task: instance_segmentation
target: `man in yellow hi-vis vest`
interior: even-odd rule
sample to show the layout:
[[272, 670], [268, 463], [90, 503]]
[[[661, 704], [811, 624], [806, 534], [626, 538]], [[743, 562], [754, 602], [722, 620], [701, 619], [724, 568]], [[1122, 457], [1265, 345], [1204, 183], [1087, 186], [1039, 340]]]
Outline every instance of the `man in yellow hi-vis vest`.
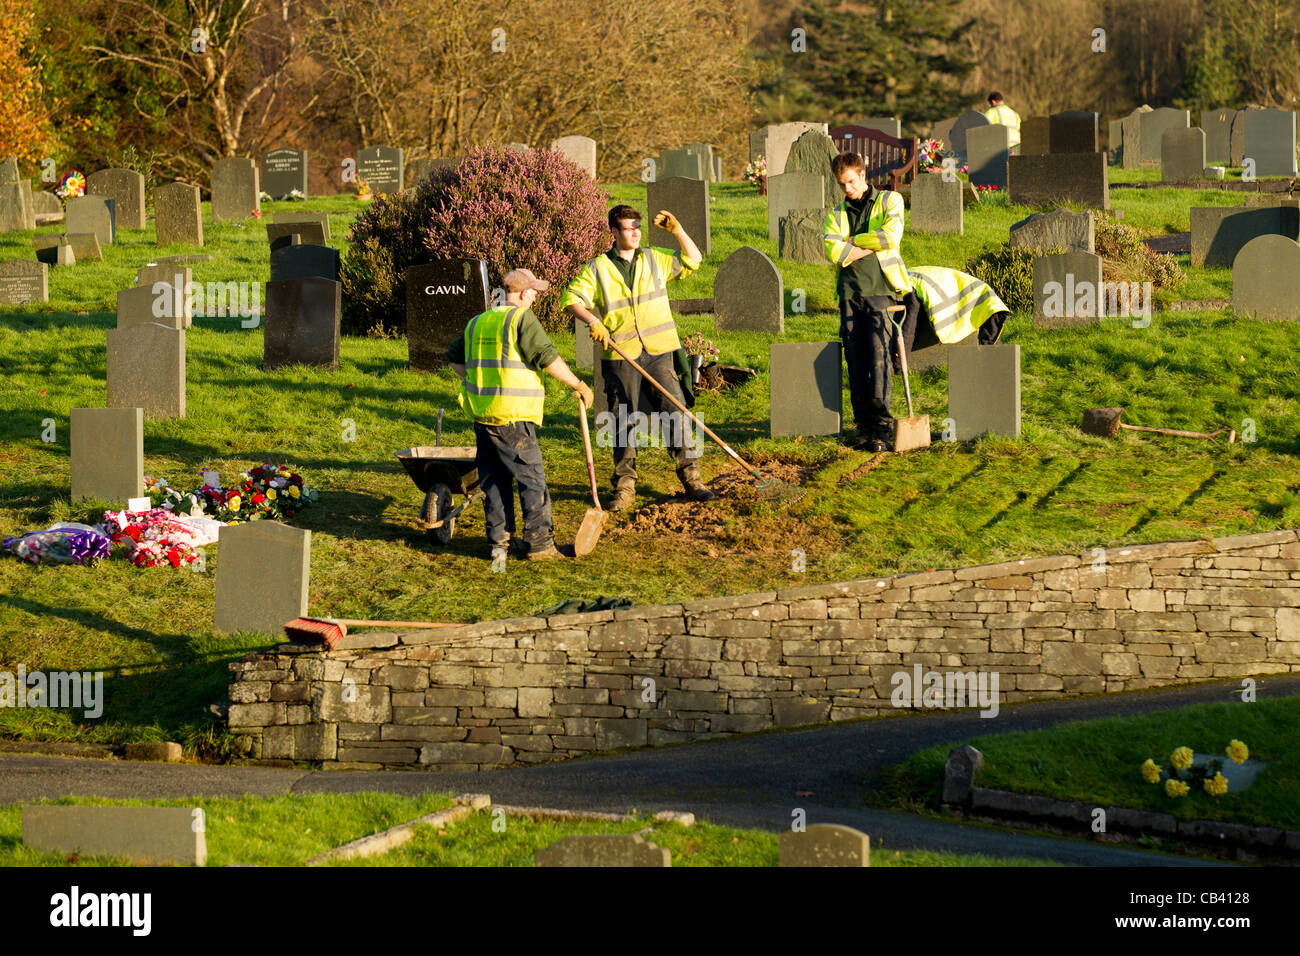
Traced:
[[837, 267], [837, 292], [841, 308], [840, 334], [849, 376], [850, 399], [858, 434], [853, 446], [876, 451], [888, 450], [893, 440], [895, 421], [890, 410], [892, 353], [896, 330], [886, 311], [893, 305], [905, 305], [908, 323], [914, 323], [919, 307], [899, 251], [904, 231], [904, 202], [897, 192], [873, 188], [865, 179], [866, 167], [862, 157], [852, 152], [839, 154], [832, 162], [832, 170], [844, 193], [846, 200], [828, 214], [823, 232], [827, 259]]
[[1005, 105], [1002, 92], [992, 91], [988, 97], [990, 108], [985, 111], [984, 115], [991, 125], [1005, 125], [1008, 129], [1008, 139], [1009, 151], [1013, 154], [1018, 154], [1018, 150], [1021, 140], [1020, 134], [1021, 118], [1013, 109]]
[[685, 418], [609, 346], [612, 341], [680, 402], [684, 402], [673, 356], [680, 344], [665, 284], [689, 274], [701, 265], [700, 251], [672, 212], [660, 211], [653, 222], [676, 237], [681, 249], [675, 253], [661, 248], [640, 248], [641, 214], [629, 205], [618, 205], [609, 211], [608, 220], [613, 242], [609, 250], [588, 263], [567, 289], [562, 305], [589, 325], [591, 339], [603, 347], [601, 370], [610, 414], [619, 424], [612, 432], [614, 455], [614, 493], [607, 510], [618, 511], [630, 508], [635, 499], [637, 438], [635, 425], [626, 427], [638, 414], [643, 397], [653, 411], [688, 498], [705, 502], [714, 496], [703, 482], [697, 461], [702, 450], [694, 443]]
[[589, 407], [594, 399], [590, 388], [573, 374], [543, 330], [531, 307], [539, 293], [549, 289], [549, 282], [537, 278], [529, 269], [514, 269], [503, 277], [507, 303], [471, 318], [462, 337], [454, 341], [445, 355], [463, 381], [458, 403], [475, 418], [476, 462], [479, 484], [485, 495], [485, 526], [492, 559], [504, 558], [515, 528], [514, 481], [518, 482], [523, 515], [523, 542], [528, 560], [562, 557], [554, 542], [551, 502], [536, 430], [542, 423], [545, 392], [538, 370], [543, 370], [575, 391]]

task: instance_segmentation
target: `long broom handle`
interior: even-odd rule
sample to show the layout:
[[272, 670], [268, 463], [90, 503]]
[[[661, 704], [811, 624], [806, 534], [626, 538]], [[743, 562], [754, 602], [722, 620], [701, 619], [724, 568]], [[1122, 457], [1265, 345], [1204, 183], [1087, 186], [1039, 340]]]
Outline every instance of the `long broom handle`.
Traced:
[[1213, 438], [1232, 430], [1228, 429], [1221, 429], [1212, 433], [1202, 433], [1190, 431], [1125, 424], [1121, 422], [1120, 427], [1125, 429], [1162, 434], [1180, 437], [1199, 438]]
[[673, 396], [656, 380], [651, 376], [636, 362], [628, 357], [611, 337], [609, 344], [611, 348], [633, 367], [681, 412], [690, 418], [699, 428], [731, 457], [755, 477], [760, 480], [766, 480], [765, 476], [742, 458], [729, 446]]
[[585, 456], [591, 487], [593, 501], [596, 508], [601, 508], [598, 496], [594, 465], [587, 418], [586, 405], [580, 394], [578, 398]]
[[416, 628], [442, 628], [467, 626], [463, 623], [444, 623], [374, 620], [325, 618], [313, 618], [313, 620], [327, 621], [331, 623], [349, 626], [386, 626]]

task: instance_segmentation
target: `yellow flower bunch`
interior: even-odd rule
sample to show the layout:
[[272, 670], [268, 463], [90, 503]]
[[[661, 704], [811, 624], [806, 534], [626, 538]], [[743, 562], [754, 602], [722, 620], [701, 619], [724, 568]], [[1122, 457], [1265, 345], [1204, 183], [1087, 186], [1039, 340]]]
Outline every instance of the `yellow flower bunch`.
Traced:
[[1141, 771], [1144, 778], [1148, 783], [1154, 784], [1159, 782], [1161, 775], [1160, 769], [1153, 759], [1148, 758], [1141, 767]]
[[1184, 746], [1178, 748], [1173, 751], [1170, 757], [1170, 763], [1173, 768], [1180, 771], [1189, 768], [1193, 762], [1194, 754], [1190, 748]]
[[1231, 740], [1226, 749], [1226, 753], [1236, 764], [1240, 764], [1249, 758], [1249, 751], [1247, 745], [1243, 742], [1236, 739]]
[[227, 506], [232, 511], [237, 511], [240, 509], [241, 499], [239, 495], [233, 495], [227, 501]]
[[1166, 795], [1170, 797], [1182, 797], [1187, 795], [1189, 791], [1188, 783], [1170, 778], [1166, 780], [1165, 787]]
[[290, 497], [295, 498], [300, 497], [300, 492], [297, 486], [291, 484], [288, 490]]
[[1205, 792], [1216, 797], [1224, 795], [1228, 792], [1228, 780], [1220, 773], [1216, 773], [1214, 777], [1204, 779], [1203, 784]]
[[266, 492], [266, 496], [268, 500], [274, 500], [277, 496], [276, 489], [272, 488], [268, 488]]

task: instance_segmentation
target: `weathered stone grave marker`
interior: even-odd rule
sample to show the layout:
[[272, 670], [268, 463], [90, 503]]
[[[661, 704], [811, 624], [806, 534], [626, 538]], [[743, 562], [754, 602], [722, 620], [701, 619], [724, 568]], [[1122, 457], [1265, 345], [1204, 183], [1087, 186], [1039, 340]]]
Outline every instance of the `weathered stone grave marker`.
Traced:
[[72, 408], [70, 414], [71, 499], [76, 500], [91, 498], [122, 505], [143, 493], [143, 408]]
[[[673, 177], [646, 184], [646, 215], [651, 221], [661, 209], [672, 212], [704, 255], [711, 252], [709, 185], [704, 180]], [[649, 231], [649, 245], [677, 250], [678, 246], [676, 239], [668, 232], [650, 222]]]
[[779, 225], [778, 253], [781, 260], [822, 265], [826, 263], [824, 239], [825, 210], [793, 210], [782, 216]]
[[768, 211], [768, 238], [774, 242], [779, 242], [779, 225], [781, 217], [791, 212], [808, 209], [821, 211], [825, 202], [823, 178], [813, 173], [801, 172], [790, 172], [768, 177], [767, 207]]
[[669, 850], [644, 841], [638, 834], [618, 834], [614, 835], [575, 835], [569, 836], [535, 853], [535, 863], [539, 867], [671, 867], [671, 855]]
[[1060, 208], [1047, 213], [1035, 213], [1010, 227], [1009, 244], [1012, 248], [1027, 248], [1045, 256], [1050, 249], [1059, 248], [1068, 251], [1075, 250], [1090, 253], [1095, 252], [1095, 229], [1094, 214], [1090, 209], [1077, 213], [1065, 208]]
[[1040, 328], [1057, 328], [1099, 324], [1102, 312], [1102, 259], [1097, 255], [1075, 250], [1063, 254], [1040, 256], [1033, 262], [1034, 300], [1033, 324]]
[[340, 254], [338, 250], [326, 245], [306, 243], [271, 249], [270, 257], [270, 280], [274, 281], [318, 277], [338, 282], [340, 267]]
[[1050, 127], [1050, 117], [1032, 117], [1023, 120], [1020, 128], [1021, 140], [1018, 155], [1046, 155], [1051, 153]]
[[1292, 206], [1217, 206], [1213, 207], [1193, 207], [1189, 210], [1191, 231], [1191, 263], [1195, 266], [1216, 266], [1231, 267], [1242, 248], [1257, 236], [1275, 234], [1291, 239], [1300, 238], [1300, 211]]
[[808, 130], [817, 130], [823, 133], [828, 133], [827, 123], [796, 122], [768, 125], [765, 131], [765, 143], [767, 166], [767, 174], [770, 182], [772, 177], [786, 172], [786, 163], [790, 149], [794, 142]]
[[35, 805], [22, 807], [22, 844], [42, 853], [72, 856], [124, 857], [142, 865], [207, 865], [206, 826], [201, 808]]
[[1190, 111], [1163, 107], [1143, 114], [1139, 117], [1140, 135], [1140, 164], [1151, 168], [1160, 163], [1162, 138], [1166, 130], [1178, 128], [1185, 129], [1190, 127]]
[[596, 175], [597, 145], [594, 139], [586, 136], [576, 135], [568, 135], [555, 140], [550, 148], [564, 155], [581, 168], [593, 179]]
[[1255, 160], [1255, 176], [1260, 177], [1295, 177], [1297, 173], [1296, 132], [1296, 115], [1293, 111], [1270, 108], [1246, 112], [1244, 121], [1245, 157]]
[[307, 614], [310, 567], [311, 532], [274, 521], [263, 520], [239, 525], [222, 527], [219, 532], [215, 597], [214, 631], [222, 635], [241, 631], [268, 633], [280, 637], [284, 623]]
[[186, 413], [186, 334], [184, 330], [154, 323], [130, 325], [107, 331], [107, 408], [142, 408], [145, 416], [152, 419], [184, 418]]
[[968, 151], [967, 131], [973, 128], [990, 125], [988, 118], [981, 112], [974, 110], [968, 110], [957, 117], [952, 126], [949, 134], [950, 142], [946, 142], [949, 151], [955, 151], [958, 155], [959, 163], [966, 159]]
[[108, 168], [91, 173], [86, 179], [86, 195], [111, 198], [115, 204], [115, 226], [130, 229], [144, 229], [146, 225], [145, 184], [143, 175], [133, 170], [118, 168]]
[[384, 146], [373, 146], [360, 150], [358, 157], [357, 173], [359, 178], [365, 180], [374, 195], [392, 195], [402, 190], [404, 182], [404, 153], [403, 149]]
[[855, 829], [837, 824], [815, 824], [808, 826], [804, 832], [783, 832], [779, 840], [779, 867], [870, 867], [870, 836]]
[[69, 231], [62, 236], [71, 247], [76, 261], [80, 262], [97, 261], [102, 261], [102, 253], [98, 235], [93, 232], [80, 233]]
[[329, 221], [329, 213], [322, 211], [308, 211], [299, 212], [277, 212], [273, 213], [272, 221], [277, 224], [284, 223], [293, 223], [314, 222], [319, 223], [327, 244], [331, 237]]
[[1185, 182], [1202, 179], [1207, 175], [1206, 164], [1206, 133], [1198, 127], [1173, 127], [1164, 131], [1161, 144], [1161, 180], [1165, 182]]
[[1237, 111], [1228, 107], [1202, 113], [1199, 126], [1204, 130], [1206, 138], [1206, 162], [1212, 164], [1231, 165], [1231, 129]]
[[1099, 119], [1097, 112], [1081, 110], [1070, 110], [1052, 114], [1048, 119], [1050, 152], [1057, 154], [1080, 153], [1098, 153]]
[[257, 166], [250, 157], [229, 157], [218, 160], [213, 166], [210, 179], [212, 216], [215, 221], [241, 221], [251, 217], [260, 210], [260, 176]]
[[1010, 154], [1010, 129], [1003, 125], [974, 126], [966, 134], [969, 181], [977, 186], [990, 186], [1005, 191], [1007, 184], [1007, 165]]
[[1072, 201], [1084, 206], [1096, 209], [1109, 209], [1109, 189], [1106, 153], [1077, 153], [1011, 156], [1008, 161], [1008, 197], [1010, 202], [1033, 206], [1057, 205], [1060, 201]]
[[1232, 295], [1233, 310], [1241, 314], [1265, 321], [1300, 321], [1300, 300], [1289, 283], [1280, 281], [1278, 277], [1292, 277], [1300, 275], [1300, 242], [1282, 235], [1261, 235], [1248, 242], [1236, 256], [1232, 269], [1233, 288]]
[[913, 232], [963, 234], [964, 220], [963, 182], [945, 182], [940, 174], [920, 174], [914, 180], [911, 187], [911, 213], [909, 226]]
[[954, 420], [956, 441], [972, 440], [986, 434], [1019, 439], [1021, 422], [1020, 391], [1020, 345], [998, 345], [955, 348], [948, 353], [948, 417]]
[[19, 180], [5, 184], [0, 184], [0, 233], [31, 230], [36, 228], [34, 204], [29, 180]]
[[838, 435], [841, 429], [842, 402], [840, 342], [818, 342], [814, 343], [774, 343], [769, 346], [770, 364], [770, 436], [775, 437]]
[[718, 269], [714, 284], [715, 327], [719, 330], [739, 330], [760, 331], [778, 335], [783, 333], [784, 291], [781, 273], [766, 255], [751, 246], [743, 246], [731, 254]]
[[[114, 244], [116, 225], [115, 199], [110, 197], [86, 195], [68, 200], [65, 223], [65, 232], [70, 236], [75, 234], [94, 233], [100, 247]], [[77, 259], [84, 258], [78, 253]]]
[[0, 261], [0, 303], [14, 305], [48, 301], [48, 265], [44, 262], [20, 259]]
[[37, 260], [51, 266], [70, 266], [75, 265], [76, 260], [73, 248], [64, 235], [34, 236], [34, 249]]
[[156, 239], [158, 245], [175, 243], [199, 246], [204, 245], [200, 191], [198, 187], [185, 183], [175, 182], [155, 189], [154, 194]]

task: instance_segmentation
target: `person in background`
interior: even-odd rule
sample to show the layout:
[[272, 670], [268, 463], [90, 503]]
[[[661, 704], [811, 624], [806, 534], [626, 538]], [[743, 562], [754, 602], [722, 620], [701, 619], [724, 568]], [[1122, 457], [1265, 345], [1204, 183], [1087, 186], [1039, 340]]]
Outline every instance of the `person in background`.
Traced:
[[991, 125], [1003, 125], [1008, 127], [1008, 141], [1010, 153], [1017, 154], [1021, 139], [1020, 134], [1021, 118], [1015, 111], [1005, 104], [1002, 92], [992, 91], [988, 97], [990, 107], [983, 113]]

